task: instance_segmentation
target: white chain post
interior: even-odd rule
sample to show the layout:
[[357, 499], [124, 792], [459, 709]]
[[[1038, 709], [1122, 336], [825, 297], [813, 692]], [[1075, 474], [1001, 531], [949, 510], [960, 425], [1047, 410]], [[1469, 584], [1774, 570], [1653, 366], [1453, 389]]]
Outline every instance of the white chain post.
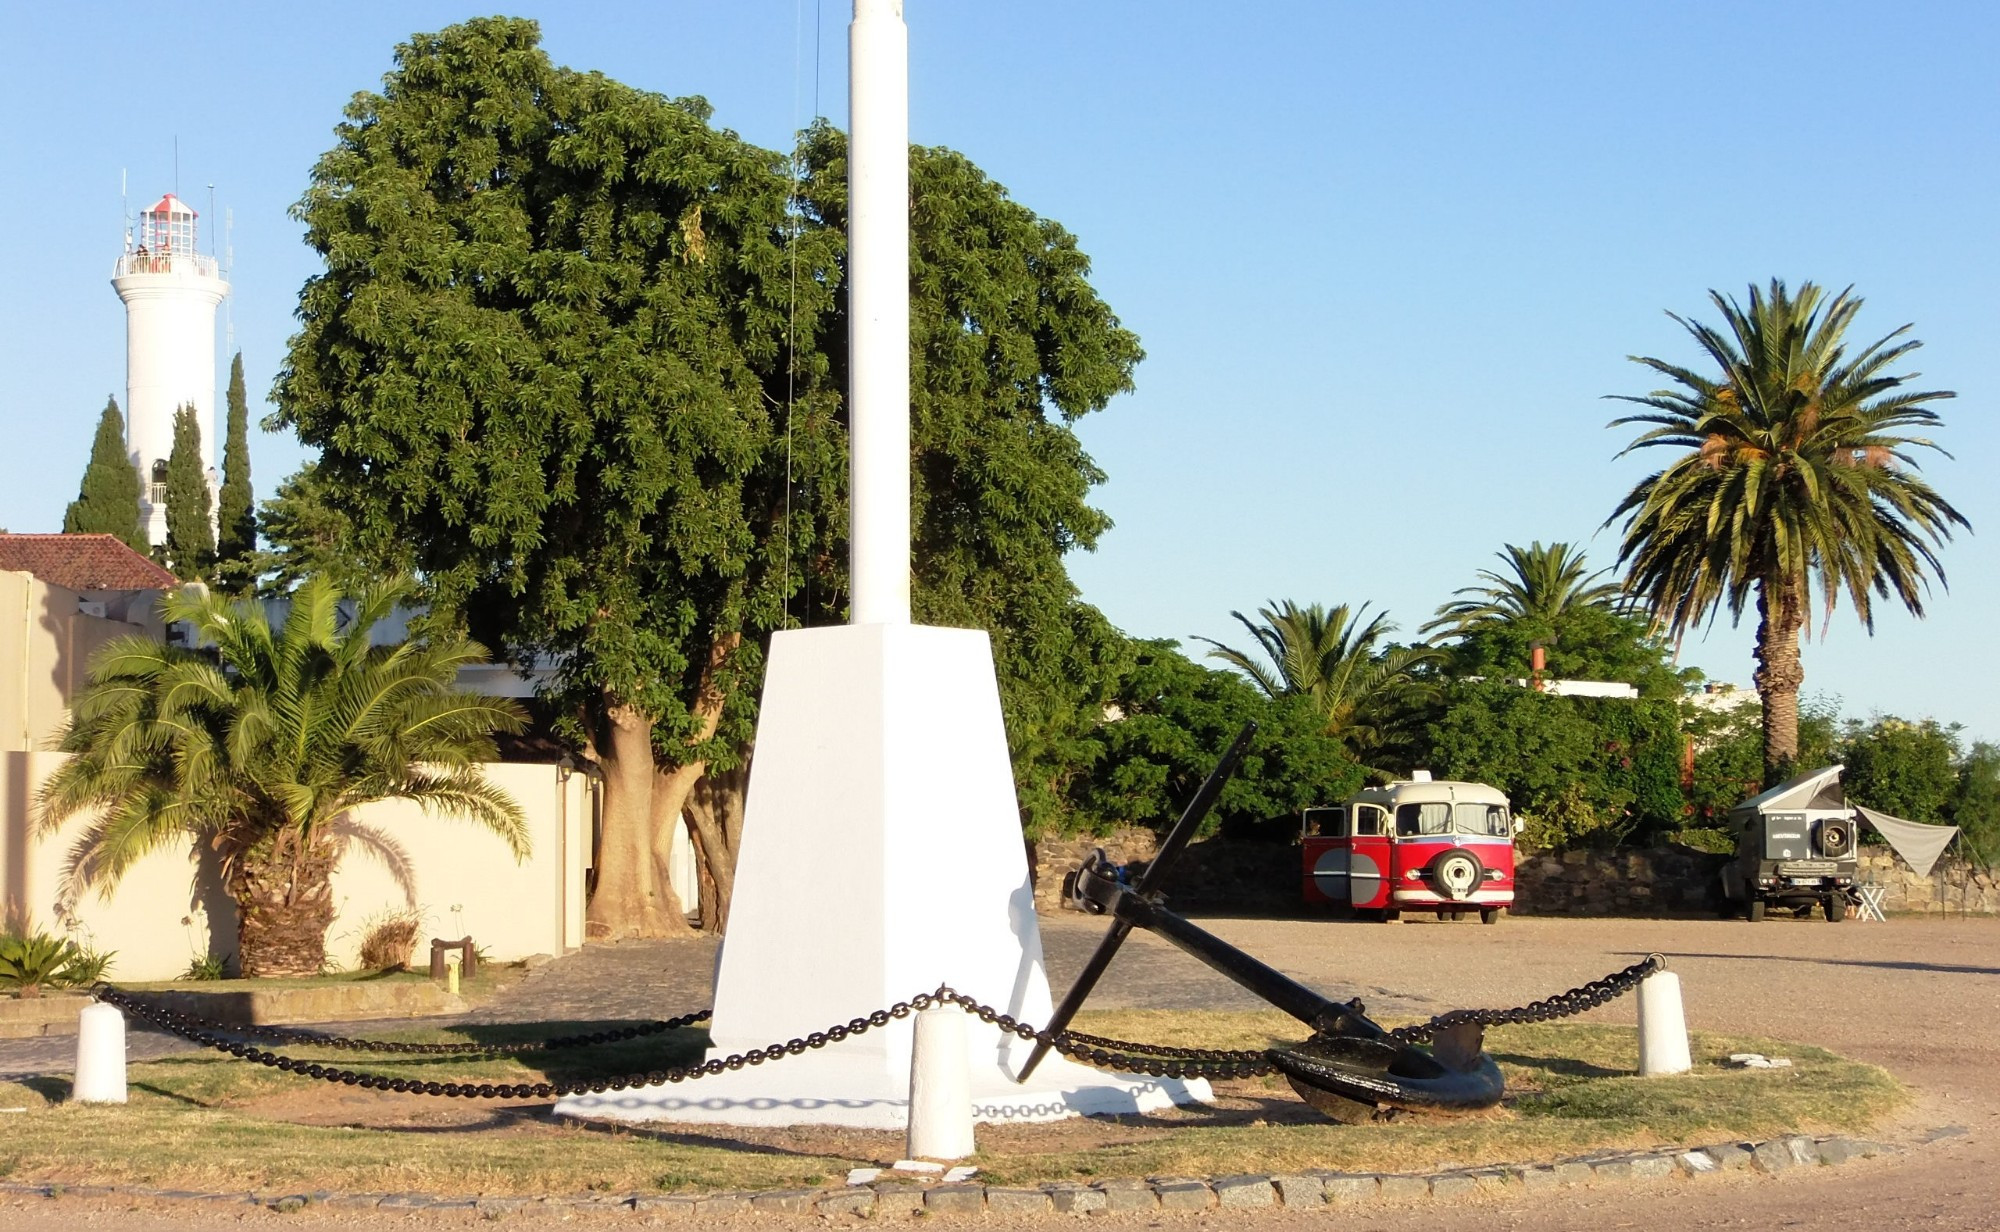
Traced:
[[957, 1160], [973, 1155], [975, 1148], [965, 1014], [956, 1004], [945, 1003], [917, 1012], [912, 1052], [906, 1153], [911, 1160]]
[[1686, 1073], [1692, 1068], [1680, 983], [1677, 974], [1659, 969], [1645, 977], [1638, 986], [1639, 1072], [1641, 1076]]
[[111, 1004], [94, 1001], [80, 1011], [75, 1078], [70, 1102], [127, 1103], [126, 1044], [126, 1026], [123, 1014]]

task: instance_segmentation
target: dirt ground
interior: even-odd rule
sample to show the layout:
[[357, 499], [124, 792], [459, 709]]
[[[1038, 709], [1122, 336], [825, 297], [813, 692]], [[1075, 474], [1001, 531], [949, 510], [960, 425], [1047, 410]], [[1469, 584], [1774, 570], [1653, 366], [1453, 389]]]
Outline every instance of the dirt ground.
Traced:
[[[1898, 1156], [1782, 1175], [1671, 1181], [1348, 1212], [1287, 1211], [1110, 1217], [1112, 1223], [1152, 1228], [1319, 1227], [1332, 1217], [1344, 1228], [1439, 1232], [1556, 1232], [1609, 1228], [1972, 1230], [2000, 1225], [2000, 920], [1896, 920], [1883, 924], [1783, 921], [1514, 919], [1495, 927], [1419, 921], [1391, 927], [1332, 921], [1217, 920], [1205, 922], [1218, 934], [1331, 996], [1360, 995], [1384, 1015], [1427, 1014], [1460, 1006], [1508, 1006], [1572, 986], [1658, 950], [1681, 977], [1691, 1027], [1813, 1042], [1883, 1066], [1917, 1089], [1917, 1105], [1887, 1136], [1912, 1147]], [[272, 1225], [409, 1230], [480, 1223], [475, 1214], [310, 1210], [289, 1216], [254, 1209], [65, 1199], [0, 1199], [0, 1228], [30, 1232], [74, 1228], [130, 1228], [144, 1232]], [[1134, 935], [1100, 988], [1103, 1008], [1248, 1008], [1256, 1004], [1228, 982], [1149, 936]], [[1102, 929], [1098, 922], [1064, 914], [1044, 920], [1051, 975], [1058, 996]], [[640, 1225], [650, 1217], [551, 1211], [507, 1215], [506, 1225], [526, 1228], [568, 1223]], [[1073, 1225], [1076, 1216], [1009, 1219], [988, 1215], [979, 1222], [990, 1229]], [[757, 1216], [739, 1221], [673, 1221], [690, 1228], [772, 1228], [786, 1221]], [[1630, 1000], [1593, 1012], [1602, 1021], [1630, 1023]]]

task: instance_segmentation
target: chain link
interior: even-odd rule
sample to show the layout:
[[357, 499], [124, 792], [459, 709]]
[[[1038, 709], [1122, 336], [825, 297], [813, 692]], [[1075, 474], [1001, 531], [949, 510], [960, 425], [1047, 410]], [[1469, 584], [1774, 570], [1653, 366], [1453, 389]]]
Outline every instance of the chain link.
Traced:
[[1648, 975], [1665, 969], [1665, 957], [1655, 952], [1643, 960], [1619, 971], [1556, 995], [1515, 1008], [1503, 1010], [1459, 1010], [1436, 1016], [1428, 1022], [1394, 1029], [1389, 1034], [1407, 1044], [1428, 1040], [1439, 1030], [1468, 1023], [1490, 1026], [1544, 1022], [1573, 1016], [1608, 1003], [1635, 988]]
[[340, 1050], [411, 1055], [500, 1056], [583, 1048], [644, 1037], [690, 1026], [709, 1018], [713, 1011], [705, 1009], [669, 1020], [634, 1023], [600, 1032], [515, 1043], [417, 1043], [336, 1036], [316, 1031], [275, 1026], [224, 1024], [187, 1015], [159, 1006], [149, 1006], [114, 986], [100, 983], [91, 990], [96, 999], [131, 1010], [174, 1034], [184, 1034], [175, 1023], [192, 1028], [214, 1028], [241, 1037]]
[[[1099, 1068], [1166, 1078], [1233, 1079], [1275, 1073], [1265, 1050], [1204, 1049], [1128, 1041], [1071, 1031], [1051, 1035], [946, 986], [804, 1036], [693, 1065], [578, 1082], [471, 1083], [423, 1081], [377, 1075], [297, 1059], [244, 1042], [242, 1036], [340, 1050], [410, 1055], [501, 1056], [577, 1048], [628, 1040], [689, 1026], [711, 1017], [711, 1010], [589, 1034], [504, 1045], [421, 1044], [348, 1038], [286, 1028], [230, 1025], [201, 1019], [146, 1002], [121, 989], [101, 982], [91, 990], [97, 999], [126, 1010], [166, 1032], [241, 1059], [320, 1080], [372, 1090], [463, 1098], [540, 1100], [689, 1081], [780, 1060], [848, 1039], [933, 1006], [953, 1004], [1020, 1040], [1045, 1042], [1069, 1058]], [[1439, 1029], [1470, 1022], [1486, 1026], [1548, 1021], [1581, 1013], [1621, 996], [1665, 963], [1658, 953], [1626, 969], [1552, 997], [1509, 1010], [1458, 1010], [1389, 1033], [1401, 1042], [1415, 1043], [1429, 1038]]]

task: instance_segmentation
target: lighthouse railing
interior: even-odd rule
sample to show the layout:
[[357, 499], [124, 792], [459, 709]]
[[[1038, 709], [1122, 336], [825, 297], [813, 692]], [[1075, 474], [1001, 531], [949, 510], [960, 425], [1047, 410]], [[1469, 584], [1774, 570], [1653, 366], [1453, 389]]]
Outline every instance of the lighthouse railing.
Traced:
[[116, 264], [113, 277], [120, 277], [130, 274], [177, 274], [213, 278], [220, 278], [219, 260], [211, 256], [184, 254], [157, 253], [141, 250], [122, 253]]

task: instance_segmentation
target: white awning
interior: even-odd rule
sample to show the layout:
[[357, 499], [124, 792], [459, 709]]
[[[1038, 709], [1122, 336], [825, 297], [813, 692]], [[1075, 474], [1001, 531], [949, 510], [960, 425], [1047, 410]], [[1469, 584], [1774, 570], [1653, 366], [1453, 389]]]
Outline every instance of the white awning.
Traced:
[[1859, 816], [1878, 831], [1896, 852], [1921, 876], [1929, 876], [1937, 860], [1945, 848], [1958, 833], [1958, 827], [1913, 822], [1891, 816], [1863, 806], [1855, 806]]

